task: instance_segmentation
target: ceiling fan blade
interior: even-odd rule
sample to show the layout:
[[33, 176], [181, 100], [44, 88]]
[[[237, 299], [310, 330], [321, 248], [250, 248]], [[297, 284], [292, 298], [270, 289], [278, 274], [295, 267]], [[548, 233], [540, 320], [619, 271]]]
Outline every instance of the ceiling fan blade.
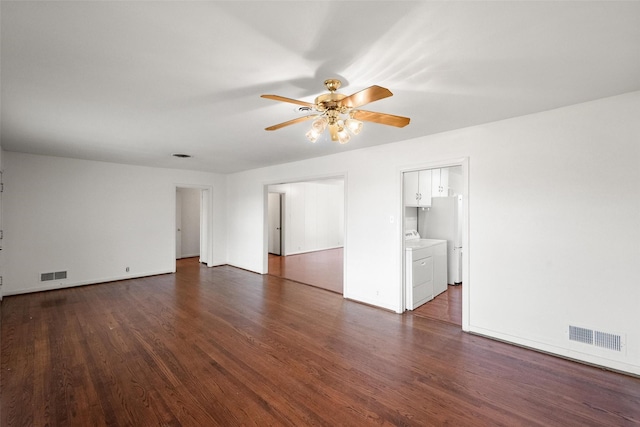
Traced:
[[410, 118], [388, 114], [361, 110], [355, 110], [350, 113], [354, 118], [358, 120], [371, 122], [398, 127], [404, 127], [410, 123]]
[[310, 115], [294, 119], [278, 124], [265, 128], [265, 130], [270, 131], [277, 130], [284, 127], [298, 123], [318, 117], [319, 115], [315, 114], [317, 115]]
[[351, 108], [356, 108], [365, 104], [389, 97], [393, 95], [391, 91], [385, 88], [375, 85], [374, 85], [353, 94], [341, 100], [340, 103], [343, 107], [344, 106]]
[[266, 94], [268, 95], [261, 95], [262, 98], [264, 98], [278, 101], [291, 103], [311, 108], [312, 109], [314, 108], [314, 104], [289, 98], [284, 97], [276, 95], [270, 95]]

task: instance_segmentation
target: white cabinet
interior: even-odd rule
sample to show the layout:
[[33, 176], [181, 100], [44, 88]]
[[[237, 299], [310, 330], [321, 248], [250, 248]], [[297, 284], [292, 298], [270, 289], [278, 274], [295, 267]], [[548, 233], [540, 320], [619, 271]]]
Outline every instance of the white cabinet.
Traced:
[[408, 310], [412, 310], [429, 301], [447, 289], [447, 240], [425, 239], [421, 239], [406, 243], [405, 264], [405, 305]]
[[404, 206], [415, 207], [427, 207], [431, 206], [431, 201], [432, 175], [431, 170], [424, 170], [420, 171], [406, 172], [404, 174], [403, 192], [404, 202]]
[[446, 168], [441, 168], [437, 169], [431, 169], [431, 197], [449, 197], [449, 170]]

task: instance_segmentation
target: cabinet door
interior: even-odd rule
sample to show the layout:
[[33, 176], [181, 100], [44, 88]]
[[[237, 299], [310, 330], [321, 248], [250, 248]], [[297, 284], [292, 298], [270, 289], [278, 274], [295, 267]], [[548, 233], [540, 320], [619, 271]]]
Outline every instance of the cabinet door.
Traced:
[[419, 285], [426, 282], [431, 282], [433, 279], [433, 258], [434, 257], [430, 256], [425, 258], [414, 260], [412, 264], [412, 271], [413, 281], [412, 285], [414, 288]]
[[413, 172], [405, 172], [403, 175], [403, 198], [405, 206], [417, 206], [419, 198], [419, 174], [418, 170]]
[[432, 197], [447, 197], [449, 192], [448, 181], [448, 168], [432, 169], [432, 187], [431, 185], [432, 192]]
[[430, 170], [423, 170], [418, 172], [418, 187], [420, 198], [419, 196], [418, 206], [423, 207], [430, 207], [432, 194], [431, 195], [432, 181], [432, 174]]
[[434, 295], [433, 280], [434, 270], [433, 261], [433, 257], [430, 256], [425, 258], [414, 260], [412, 264], [412, 273], [413, 279], [412, 288], [412, 299], [411, 304], [413, 309], [426, 302], [432, 299]]

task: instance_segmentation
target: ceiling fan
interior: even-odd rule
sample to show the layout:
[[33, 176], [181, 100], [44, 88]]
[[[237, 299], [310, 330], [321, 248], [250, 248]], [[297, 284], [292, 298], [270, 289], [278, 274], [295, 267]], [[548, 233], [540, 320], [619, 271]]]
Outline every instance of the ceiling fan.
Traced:
[[316, 142], [320, 135], [328, 128], [332, 141], [337, 141], [345, 145], [350, 139], [350, 132], [356, 135], [362, 130], [363, 125], [362, 121], [371, 122], [398, 127], [403, 127], [409, 124], [410, 119], [406, 117], [368, 111], [357, 109], [361, 106], [393, 95], [388, 89], [374, 85], [348, 96], [337, 92], [342, 82], [336, 79], [327, 79], [324, 83], [329, 92], [318, 96], [313, 103], [297, 100], [276, 95], [260, 95], [263, 98], [290, 103], [302, 106], [301, 110], [311, 111], [315, 110], [317, 114], [308, 115], [268, 127], [264, 130], [271, 131], [308, 120], [314, 119], [311, 130], [306, 133], [306, 137], [312, 142]]

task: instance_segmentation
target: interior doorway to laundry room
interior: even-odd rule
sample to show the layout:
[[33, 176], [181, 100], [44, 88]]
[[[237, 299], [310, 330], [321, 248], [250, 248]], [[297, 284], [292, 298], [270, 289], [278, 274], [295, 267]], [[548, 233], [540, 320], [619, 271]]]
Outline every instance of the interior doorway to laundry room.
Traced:
[[266, 185], [266, 215], [267, 239], [266, 250], [268, 274], [325, 289], [340, 294], [344, 294], [344, 257], [345, 203], [344, 178], [338, 177], [306, 181]]
[[413, 314], [462, 326], [463, 310], [463, 292], [468, 284], [463, 279], [466, 268], [464, 256], [466, 237], [467, 182], [466, 171], [462, 164], [443, 164], [403, 172], [403, 221], [404, 297], [406, 310], [412, 310]]

